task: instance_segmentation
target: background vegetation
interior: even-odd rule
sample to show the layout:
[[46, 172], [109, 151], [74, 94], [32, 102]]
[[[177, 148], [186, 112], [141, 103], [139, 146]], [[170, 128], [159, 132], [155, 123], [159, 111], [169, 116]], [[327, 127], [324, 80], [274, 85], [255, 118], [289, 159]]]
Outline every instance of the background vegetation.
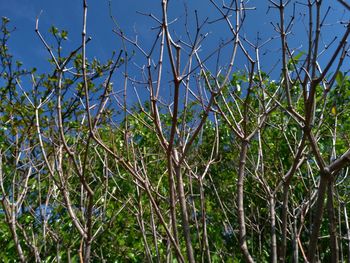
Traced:
[[[303, 0], [308, 46], [303, 50], [294, 49], [288, 44], [295, 17], [285, 18], [285, 8], [292, 8], [293, 1], [268, 1], [279, 15], [278, 22], [272, 21], [278, 35], [261, 44], [254, 44], [240, 33], [250, 9], [244, 1], [232, 1], [222, 6], [210, 0], [211, 7], [231, 33], [231, 37], [205, 55], [200, 51], [206, 36], [204, 26], [215, 21], [201, 20], [194, 12], [195, 30], [185, 24], [185, 37], [179, 38], [168, 14], [174, 6], [164, 0], [160, 2], [161, 15], [146, 14], [155, 24], [156, 35], [153, 45], [147, 49], [137, 39], [127, 35], [116, 25], [114, 32], [121, 40], [121, 49], [113, 54], [110, 60], [103, 62], [86, 54], [86, 47], [91, 39], [86, 35], [87, 2], [82, 0], [83, 20], [81, 45], [67, 53], [62, 51], [69, 32], [53, 27], [49, 29], [50, 38], [45, 39], [41, 33], [37, 17], [36, 33], [48, 53], [51, 70], [41, 74], [25, 66], [12, 55], [8, 43], [11, 33], [16, 33], [8, 18], [2, 17], [0, 52], [0, 188], [0, 262], [11, 262], [277, 262], [350, 262], [349, 191], [350, 137], [350, 81], [346, 67], [349, 63], [347, 38], [350, 32], [349, 21], [337, 23], [344, 34], [323, 44], [322, 37], [323, 27], [329, 13], [320, 0]], [[260, 49], [275, 38], [280, 42], [277, 76], [262, 71], [260, 63]], [[145, 62], [136, 78], [130, 76], [129, 67], [136, 56]], [[244, 57], [245, 64], [239, 72], [233, 70], [238, 57]], [[226, 64], [219, 64], [221, 56], [229, 59]], [[142, 87], [144, 95], [140, 96], [135, 87]], [[348, 12], [347, 2], [339, 1]]]

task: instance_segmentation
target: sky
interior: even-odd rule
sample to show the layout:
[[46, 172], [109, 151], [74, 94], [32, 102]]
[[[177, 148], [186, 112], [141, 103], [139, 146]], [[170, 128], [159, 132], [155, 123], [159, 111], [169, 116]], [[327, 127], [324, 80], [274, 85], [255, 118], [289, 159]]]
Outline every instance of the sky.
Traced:
[[[9, 44], [11, 53], [27, 67], [35, 67], [44, 73], [50, 65], [47, 61], [49, 55], [34, 32], [36, 17], [40, 14], [39, 28], [42, 33], [49, 43], [53, 43], [48, 32], [49, 28], [53, 25], [60, 29], [64, 29], [69, 32], [68, 39], [63, 47], [63, 51], [68, 53], [81, 44], [82, 10], [82, 0], [0, 0], [0, 16], [7, 16], [11, 21], [11, 26], [16, 28], [11, 36], [11, 40]], [[161, 0], [130, 0], [126, 1], [116, 0], [88, 0], [88, 14], [87, 35], [93, 37], [87, 48], [87, 56], [91, 58], [96, 57], [103, 61], [108, 59], [114, 50], [118, 52], [122, 47], [120, 39], [112, 31], [115, 27], [109, 15], [109, 3], [111, 3], [111, 11], [116, 20], [125, 33], [132, 38], [138, 37], [139, 42], [147, 51], [153, 42], [156, 32], [150, 28], [158, 25], [148, 16], [137, 12], [142, 12], [147, 14], [151, 13], [161, 19]], [[278, 10], [268, 8], [269, 4], [268, 0], [252, 0], [247, 2], [246, 7], [256, 7], [256, 9], [248, 11], [246, 21], [241, 35], [246, 36], [252, 42], [257, 42], [257, 31], [261, 39], [260, 43], [277, 34], [274, 30], [271, 22], [275, 24], [279, 21]], [[188, 20], [194, 34], [194, 10], [198, 10], [199, 18], [203, 21], [207, 16], [210, 22], [220, 18], [219, 14], [208, 0], [170, 0], [170, 7], [169, 20], [177, 18], [172, 27], [172, 31], [177, 38], [186, 39], [184, 30], [185, 12], [184, 6], [188, 6]], [[325, 22], [325, 26], [321, 41], [325, 44], [330, 43], [334, 36], [340, 37], [344, 29], [340, 22], [350, 18], [348, 14], [344, 14], [344, 9], [334, 0], [325, 0], [323, 15], [330, 5], [330, 10]], [[292, 48], [297, 48], [298, 52], [306, 50], [305, 12], [305, 6], [297, 4], [295, 10], [295, 24], [292, 34], [288, 36], [291, 41]], [[221, 21], [205, 26], [203, 32], [209, 32], [207, 40], [202, 45], [202, 54], [209, 53], [215, 49], [220, 42], [231, 37], [224, 22]], [[265, 67], [265, 71], [269, 71], [278, 60], [278, 53], [280, 49], [280, 40], [276, 38], [261, 49], [261, 54], [265, 54], [261, 59], [261, 63]], [[286, 10], [288, 21], [293, 11], [293, 4], [297, 1], [291, 1]], [[240, 56], [235, 69], [239, 71], [247, 61]], [[141, 66], [145, 59], [140, 56], [135, 56], [135, 63]], [[301, 4], [307, 2], [306, 0], [300, 0]], [[224, 54], [222, 64], [226, 63]], [[218, 5], [222, 4], [221, 0], [217, 0]], [[210, 65], [214, 68], [214, 60]], [[254, 50], [250, 49], [251, 54], [254, 54]], [[136, 66], [132, 70], [138, 70]], [[332, 50], [332, 45], [328, 52]], [[323, 56], [327, 57], [327, 52]]]

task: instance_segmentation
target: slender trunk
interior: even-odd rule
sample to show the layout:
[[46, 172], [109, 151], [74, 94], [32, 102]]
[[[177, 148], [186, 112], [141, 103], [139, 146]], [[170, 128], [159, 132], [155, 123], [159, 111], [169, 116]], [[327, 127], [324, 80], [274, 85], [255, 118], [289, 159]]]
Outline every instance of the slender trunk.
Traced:
[[140, 191], [139, 187], [137, 187], [138, 203], [137, 219], [140, 229], [144, 246], [144, 250], [146, 255], [147, 261], [148, 262], [150, 263], [153, 262], [152, 257], [151, 251], [147, 240], [147, 235], [145, 227], [144, 217], [144, 213], [142, 203], [141, 191]]
[[294, 218], [293, 223], [291, 227], [292, 228], [291, 230], [293, 233], [292, 247], [293, 253], [293, 261], [294, 263], [298, 263], [299, 261], [299, 255], [298, 238], [299, 238], [298, 236], [297, 219], [298, 221], [297, 215], [296, 217], [294, 213]]
[[171, 242], [169, 238], [168, 238], [167, 242], [166, 251], [166, 263], [169, 263], [173, 262], [172, 252], [171, 247]]
[[84, 241], [85, 246], [84, 251], [84, 263], [86, 263], [90, 262], [91, 253], [92, 237], [92, 226], [93, 224], [92, 219], [93, 201], [93, 195], [90, 195], [88, 192], [88, 201], [87, 214], [86, 216], [87, 218], [86, 233], [87, 231], [86, 238]]
[[170, 218], [173, 236], [175, 241], [178, 246], [179, 244], [178, 233], [177, 228], [176, 221], [176, 204], [175, 185], [173, 173], [173, 167], [171, 157], [169, 154], [168, 159], [168, 177], [169, 191], [169, 195], [170, 201], [169, 199], [170, 211]]
[[[27, 262], [23, 252], [21, 244], [17, 234], [16, 227], [16, 218], [14, 213], [15, 209], [14, 207], [9, 207], [10, 205], [5, 198], [4, 196], [2, 200], [1, 199], [3, 209], [5, 213], [6, 218], [6, 222], [8, 225], [10, 229], [12, 235], [13, 241], [14, 241], [18, 256], [20, 260], [20, 262], [24, 263]], [[0, 161], [0, 166], [1, 164], [1, 159]]]
[[319, 184], [318, 195], [316, 203], [314, 218], [312, 226], [312, 230], [310, 238], [309, 246], [308, 251], [308, 259], [310, 263], [314, 263], [315, 261], [316, 250], [319, 236], [320, 227], [322, 222], [323, 216], [324, 204], [326, 189], [327, 189], [328, 179], [327, 174], [321, 174], [320, 182]]
[[16, 248], [20, 261], [20, 262], [24, 263], [27, 262], [25, 258], [24, 253], [22, 249], [22, 247], [16, 231], [15, 220], [16, 220], [15, 217], [12, 217], [12, 218], [9, 223], [10, 223], [10, 227], [13, 238]]
[[[202, 262], [206, 262], [211, 263], [211, 259], [209, 245], [207, 230], [206, 213], [205, 204], [205, 200], [204, 191], [203, 182], [202, 178], [199, 179], [200, 187], [200, 200], [201, 204], [202, 224], [203, 231], [202, 236], [202, 246], [204, 249], [204, 251], [202, 251]], [[206, 255], [206, 260], [205, 258]]]
[[336, 216], [334, 206], [334, 184], [333, 180], [331, 181], [330, 181], [328, 185], [327, 198], [327, 207], [329, 222], [330, 239], [331, 257], [331, 263], [335, 263], [339, 262], [339, 248], [338, 244], [337, 227]]
[[245, 166], [246, 162], [248, 147], [248, 142], [244, 140], [242, 142], [240, 154], [240, 158], [238, 178], [237, 185], [237, 200], [238, 214], [239, 228], [239, 232], [240, 248], [246, 261], [246, 262], [253, 263], [254, 261], [248, 249], [246, 239], [245, 213], [244, 210], [244, 188]]
[[271, 229], [271, 262], [273, 263], [277, 263], [277, 249], [276, 230], [276, 222], [275, 203], [275, 198], [273, 194], [271, 194], [269, 203], [270, 207], [270, 211]]
[[147, 183], [144, 183], [143, 186], [144, 187], [148, 197], [149, 197], [149, 201], [150, 201], [154, 209], [156, 214], [160, 221], [161, 225], [163, 225], [164, 228], [166, 232], [168, 238], [171, 243], [175, 249], [176, 254], [178, 262], [184, 263], [185, 261], [180, 248], [176, 242], [175, 242], [174, 238], [171, 233], [164, 219], [163, 215], [158, 206], [155, 200], [152, 195], [151, 191]]
[[177, 181], [177, 190], [179, 199], [181, 215], [182, 219], [182, 227], [186, 245], [186, 249], [188, 260], [188, 262], [193, 263], [195, 263], [195, 260], [193, 251], [191, 238], [190, 231], [190, 227], [189, 223], [187, 210], [186, 199], [184, 189], [184, 185], [180, 166], [177, 165], [173, 168], [175, 168], [175, 174]]
[[350, 230], [348, 217], [347, 212], [346, 204], [344, 204], [344, 217], [346, 229], [348, 244], [348, 255], [347, 259], [348, 258], [347, 262], [350, 263]]
[[150, 202], [150, 221], [152, 232], [153, 239], [154, 245], [155, 250], [157, 258], [157, 262], [160, 262], [160, 256], [159, 252], [158, 245], [157, 231], [154, 218], [154, 214], [152, 205]]
[[344, 256], [343, 243], [342, 232], [343, 234], [342, 223], [342, 218], [341, 214], [342, 208], [342, 204], [339, 198], [339, 196], [337, 196], [338, 207], [337, 210], [338, 216], [337, 221], [338, 219], [339, 233], [339, 256], [340, 262], [345, 262]]
[[282, 238], [279, 256], [279, 262], [285, 262], [286, 255], [287, 239], [287, 227], [288, 213], [289, 193], [289, 182], [286, 182], [283, 187], [283, 197], [282, 216]]

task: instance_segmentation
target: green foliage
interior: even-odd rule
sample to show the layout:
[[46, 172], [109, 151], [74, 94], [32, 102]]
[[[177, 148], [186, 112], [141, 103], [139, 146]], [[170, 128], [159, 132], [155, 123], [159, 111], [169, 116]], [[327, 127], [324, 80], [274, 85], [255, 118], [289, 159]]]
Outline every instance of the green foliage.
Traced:
[[[87, 120], [85, 82], [82, 76], [83, 57], [80, 53], [72, 54], [66, 66], [74, 68], [74, 74], [57, 70], [39, 75], [35, 70], [23, 69], [22, 63], [14, 60], [6, 44], [10, 35], [9, 18], [2, 18], [0, 99], [0, 142], [2, 185], [0, 195], [2, 202], [0, 213], [0, 262], [18, 262], [18, 249], [14, 240], [16, 236], [28, 262], [35, 261], [35, 246], [42, 262], [53, 262], [59, 257], [62, 262], [78, 262], [84, 241], [74, 220], [85, 226], [90, 219], [93, 238], [91, 262], [145, 262], [150, 256], [153, 261], [165, 261], [169, 242], [165, 230], [145, 188], [145, 183], [150, 186], [152, 197], [165, 218], [169, 219], [169, 204], [170, 188], [167, 176], [169, 167], [166, 151], [161, 143], [153, 109], [149, 102], [133, 107], [129, 112], [117, 103], [106, 105], [97, 122], [92, 118], [94, 139]], [[245, 72], [235, 72], [216, 98], [215, 111], [209, 115], [189, 150], [183, 167], [184, 183], [192, 239], [197, 261], [201, 261], [204, 242], [202, 238], [205, 224], [209, 243], [209, 250], [213, 262], [242, 262], [238, 233], [239, 226], [236, 205], [236, 189], [240, 154], [241, 140], [229, 125], [245, 115], [246, 125], [242, 129], [244, 133], [254, 135], [249, 142], [245, 184], [245, 208], [249, 230], [247, 242], [253, 256], [261, 262], [269, 262], [271, 243], [269, 199], [272, 191], [283, 182], [283, 177], [293, 164], [295, 153], [304, 133], [297, 120], [287, 113], [285, 95], [280, 83], [263, 72], [249, 77]], [[318, 84], [315, 96], [317, 107], [312, 131], [319, 136], [318, 145], [324, 159], [330, 161], [350, 148], [350, 77], [338, 71], [335, 85], [326, 96], [323, 87]], [[302, 216], [304, 230], [299, 237], [303, 244], [308, 243], [313, 214], [304, 217], [305, 207], [320, 176], [315, 160], [306, 144], [305, 161], [299, 167], [288, 188], [291, 193], [289, 212], [295, 219], [296, 228], [301, 226], [298, 220]], [[92, 115], [97, 115], [102, 98], [116, 93], [111, 82], [107, 88], [106, 80], [115, 62], [114, 53], [112, 58], [104, 63], [95, 58], [87, 61], [89, 101]], [[191, 101], [186, 111], [179, 112], [177, 130], [182, 135], [189, 130], [188, 136], [177, 136], [174, 141], [178, 151], [193, 133], [200, 117], [204, 116], [202, 105], [196, 101]], [[341, 170], [336, 179], [338, 200], [334, 205], [342, 217], [349, 204], [349, 180]], [[70, 57], [61, 53], [63, 41], [68, 39], [68, 32], [52, 26], [49, 30], [55, 42], [54, 52], [60, 65]], [[258, 133], [254, 133], [261, 117], [261, 110], [274, 92], [281, 103], [270, 111]], [[303, 115], [305, 110], [299, 81], [294, 81], [291, 90], [292, 99], [297, 112]], [[173, 119], [165, 107], [160, 107], [159, 120], [163, 126], [163, 136], [169, 138]], [[284, 193], [280, 187], [275, 194], [277, 219], [281, 218]], [[319, 242], [320, 258], [326, 262], [329, 258], [328, 238]], [[299, 53], [288, 61], [288, 69], [293, 72], [305, 53]], [[200, 80], [209, 89], [204, 77], [214, 86], [216, 80], [208, 73], [201, 73]], [[287, 250], [287, 262], [292, 261], [293, 244], [288, 239]], [[329, 234], [328, 220], [321, 225], [321, 236]], [[176, 208], [177, 228], [182, 229], [181, 212]], [[341, 218], [339, 236], [345, 236], [346, 223]], [[180, 250], [185, 254], [184, 236], [179, 233]], [[8, 215], [13, 215], [17, 223], [13, 231]], [[281, 224], [277, 222], [277, 238], [281, 239]], [[25, 198], [20, 202], [20, 193], [25, 191]], [[127, 167], [136, 168], [134, 174]], [[218, 77], [218, 82], [224, 82], [223, 77]], [[220, 112], [228, 118], [218, 117]], [[32, 88], [22, 88], [30, 83]], [[124, 114], [119, 114], [118, 106]], [[63, 194], [67, 189], [69, 196]]]

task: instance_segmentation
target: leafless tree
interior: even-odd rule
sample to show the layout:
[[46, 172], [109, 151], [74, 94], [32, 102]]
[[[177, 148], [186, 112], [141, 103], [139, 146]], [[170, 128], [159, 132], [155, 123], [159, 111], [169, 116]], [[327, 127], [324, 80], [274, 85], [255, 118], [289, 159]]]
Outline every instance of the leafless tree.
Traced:
[[[53, 31], [56, 48], [41, 33], [37, 17], [35, 32], [49, 55], [54, 69], [46, 79], [31, 73], [12, 77], [16, 82], [15, 87], [21, 92], [23, 107], [35, 114], [23, 113], [27, 131], [17, 131], [23, 126], [15, 124], [7, 135], [9, 148], [0, 148], [0, 180], [2, 209], [20, 261], [25, 262], [33, 258], [40, 263], [47, 255], [47, 245], [54, 243], [57, 253], [54, 260], [61, 261], [61, 251], [72, 263], [71, 253], [77, 253], [81, 262], [96, 260], [107, 263], [106, 256], [97, 249], [99, 238], [104, 237], [122, 214], [132, 215], [141, 237], [145, 260], [149, 262], [213, 262], [224, 258], [214, 241], [210, 240], [210, 201], [221, 214], [219, 223], [226, 233], [238, 235], [239, 252], [235, 251], [228, 255], [249, 262], [259, 261], [263, 244], [269, 244], [268, 258], [272, 262], [300, 261], [319, 262], [323, 257], [317, 246], [323, 237], [329, 240], [329, 256], [331, 263], [350, 259], [350, 231], [347, 212], [349, 200], [342, 200], [339, 193], [347, 182], [350, 150], [342, 124], [350, 114], [345, 110], [338, 113], [333, 92], [347, 80], [343, 73], [348, 57], [349, 21], [336, 23], [343, 31], [342, 35], [323, 44], [323, 29], [331, 11], [322, 0], [311, 1], [269, 0], [265, 10], [279, 17], [270, 23], [274, 32], [263, 41], [258, 36], [256, 42], [245, 34], [247, 19], [255, 11], [254, 2], [239, 0], [221, 2], [210, 0], [206, 3], [216, 19], [202, 18], [198, 12], [186, 7], [182, 9], [183, 17], [173, 17], [178, 4], [165, 0], [159, 1], [160, 13], [138, 13], [153, 24], [154, 39], [150, 45], [139, 40], [139, 36], [128, 35], [120, 28], [110, 2], [110, 16], [114, 24], [113, 33], [120, 39], [121, 49], [106, 64], [90, 59], [86, 48], [90, 41], [88, 23], [88, 2], [83, 0], [81, 42], [66, 57], [60, 53], [64, 33]], [[62, 207], [59, 213], [66, 214], [74, 237], [70, 244], [80, 248], [78, 252], [61, 246], [60, 226], [50, 223], [50, 211]], [[299, 23], [304, 23], [307, 35], [305, 51], [299, 53], [290, 36], [301, 37], [295, 28], [297, 9], [302, 11]], [[229, 194], [222, 193], [214, 175], [223, 162], [229, 165], [227, 176], [234, 187]], [[206, 27], [218, 26], [230, 33], [218, 45], [203, 51], [209, 37]], [[266, 73], [264, 50], [279, 43], [277, 62], [270, 73]], [[30, 221], [41, 227], [43, 240], [39, 240], [34, 230], [18, 218], [27, 213]], [[20, 78], [30, 77], [31, 87], [24, 87]], [[336, 7], [350, 9], [346, 1], [339, 0]], [[230, 157], [224, 156], [222, 144], [229, 146]], [[7, 122], [14, 122], [21, 112], [15, 111]], [[320, 228], [328, 230], [326, 238], [320, 235]], [[227, 132], [231, 146], [223, 138]], [[329, 227], [323, 227], [325, 216]], [[194, 17], [194, 30], [189, 15]], [[2, 61], [10, 60], [2, 54]]]

